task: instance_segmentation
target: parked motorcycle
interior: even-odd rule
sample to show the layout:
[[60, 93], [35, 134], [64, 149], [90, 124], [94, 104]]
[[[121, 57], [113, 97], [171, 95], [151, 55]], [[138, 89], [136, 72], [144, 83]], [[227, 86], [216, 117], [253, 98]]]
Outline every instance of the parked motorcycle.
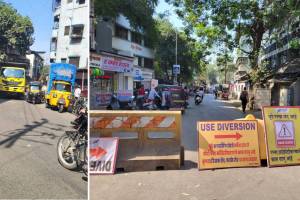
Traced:
[[87, 107], [87, 101], [86, 99], [81, 97], [81, 98], [76, 99], [72, 107], [72, 113], [76, 115], [79, 115], [80, 110], [85, 109], [83, 108]]
[[136, 98], [133, 96], [127, 100], [125, 101], [120, 101], [116, 95], [114, 94], [113, 94], [110, 101], [109, 105], [107, 106], [107, 110], [132, 110], [136, 109]]
[[87, 125], [88, 121], [87, 114], [87, 110], [85, 107], [85, 111], [81, 111], [75, 120], [71, 123], [73, 126], [74, 130], [70, 131], [66, 131], [60, 138], [57, 144], [57, 154], [59, 163], [65, 168], [71, 170], [81, 169], [86, 176], [88, 171], [87, 137]]

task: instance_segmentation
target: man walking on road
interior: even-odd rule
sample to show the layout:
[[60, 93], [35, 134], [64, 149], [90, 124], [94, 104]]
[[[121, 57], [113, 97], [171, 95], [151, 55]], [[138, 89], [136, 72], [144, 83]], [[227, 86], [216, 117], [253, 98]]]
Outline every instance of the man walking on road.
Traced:
[[245, 89], [241, 92], [240, 99], [241, 100], [243, 113], [245, 113], [247, 102], [248, 104], [248, 93], [246, 89], [246, 87], [243, 88]]
[[81, 90], [79, 86], [77, 86], [74, 92], [74, 96], [76, 100], [80, 98], [81, 92]]

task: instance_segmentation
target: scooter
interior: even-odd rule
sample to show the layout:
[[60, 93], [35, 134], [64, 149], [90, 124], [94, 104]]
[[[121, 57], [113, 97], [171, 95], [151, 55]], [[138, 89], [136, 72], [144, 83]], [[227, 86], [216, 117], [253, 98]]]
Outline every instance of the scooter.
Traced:
[[196, 93], [195, 100], [195, 105], [198, 105], [202, 102], [203, 98], [201, 95], [197, 94]]
[[202, 91], [197, 91], [195, 97], [195, 105], [199, 105], [203, 100], [204, 94]]

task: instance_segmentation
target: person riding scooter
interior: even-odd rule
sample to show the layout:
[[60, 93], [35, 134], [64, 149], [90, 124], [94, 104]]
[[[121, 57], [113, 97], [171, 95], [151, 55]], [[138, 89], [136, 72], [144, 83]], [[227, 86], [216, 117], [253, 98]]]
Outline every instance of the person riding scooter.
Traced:
[[194, 101], [195, 99], [195, 104], [198, 105], [203, 101], [204, 95], [204, 88], [203, 87], [199, 87], [198, 91], [197, 89], [196, 92], [195, 98]]
[[149, 109], [156, 109], [157, 107], [156, 101], [157, 97], [159, 99], [161, 99], [160, 95], [158, 94], [155, 88], [151, 88], [150, 92], [149, 93], [148, 100], [151, 102], [149, 102], [151, 106], [150, 106], [151, 108]]

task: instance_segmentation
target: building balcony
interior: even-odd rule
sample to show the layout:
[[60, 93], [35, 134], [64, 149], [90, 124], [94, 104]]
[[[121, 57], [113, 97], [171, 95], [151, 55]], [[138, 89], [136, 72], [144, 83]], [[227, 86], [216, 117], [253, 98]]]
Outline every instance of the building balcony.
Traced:
[[50, 55], [50, 59], [55, 59], [56, 57], [56, 51], [51, 51], [49, 57]]
[[58, 29], [53, 29], [52, 32], [52, 38], [57, 38], [58, 36]]

